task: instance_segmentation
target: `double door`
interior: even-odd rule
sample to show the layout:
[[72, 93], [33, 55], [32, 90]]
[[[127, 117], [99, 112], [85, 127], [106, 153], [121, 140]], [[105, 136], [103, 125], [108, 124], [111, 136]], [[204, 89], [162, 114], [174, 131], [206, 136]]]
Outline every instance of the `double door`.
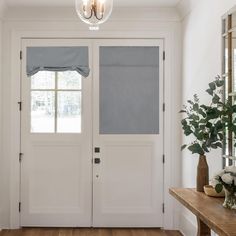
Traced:
[[[163, 45], [162, 40], [90, 40], [70, 39], [66, 40], [24, 39], [22, 43], [23, 58], [22, 63], [22, 83], [21, 90], [22, 102], [21, 125], [21, 150], [22, 154], [21, 171], [21, 207], [20, 220], [21, 226], [62, 227], [162, 227], [163, 179], [163, 165], [162, 161], [163, 147], [163, 63], [162, 59]], [[27, 58], [27, 51], [29, 47], [72, 47], [77, 45], [88, 47], [89, 55], [90, 75], [86, 78], [73, 71], [41, 71], [30, 77], [26, 76]]]

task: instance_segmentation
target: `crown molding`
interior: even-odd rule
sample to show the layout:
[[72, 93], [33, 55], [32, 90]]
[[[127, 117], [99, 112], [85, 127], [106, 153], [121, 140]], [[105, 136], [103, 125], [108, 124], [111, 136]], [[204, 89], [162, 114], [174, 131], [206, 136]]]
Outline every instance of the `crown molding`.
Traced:
[[176, 6], [177, 9], [179, 13], [181, 20], [183, 20], [198, 4], [203, 0], [197, 0], [199, 1], [193, 0], [180, 0], [180, 1]]
[[[78, 17], [74, 8], [72, 7], [29, 7], [8, 7], [5, 16], [5, 21], [29, 21], [33, 20], [48, 21], [52, 20], [65, 21], [67, 20], [72, 21], [78, 21]], [[131, 8], [125, 7], [118, 7], [114, 8], [111, 16], [110, 21], [165, 21], [179, 22], [180, 20], [179, 14], [176, 8], [151, 8], [135, 7]]]

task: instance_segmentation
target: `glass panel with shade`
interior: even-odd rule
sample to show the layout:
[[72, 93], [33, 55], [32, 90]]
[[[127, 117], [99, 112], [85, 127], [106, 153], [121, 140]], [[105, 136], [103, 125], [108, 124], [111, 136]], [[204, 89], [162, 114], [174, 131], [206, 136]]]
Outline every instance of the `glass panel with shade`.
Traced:
[[100, 128], [100, 134], [159, 134], [159, 111], [160, 107], [159, 102], [159, 47], [143, 46], [102, 46], [100, 49]]

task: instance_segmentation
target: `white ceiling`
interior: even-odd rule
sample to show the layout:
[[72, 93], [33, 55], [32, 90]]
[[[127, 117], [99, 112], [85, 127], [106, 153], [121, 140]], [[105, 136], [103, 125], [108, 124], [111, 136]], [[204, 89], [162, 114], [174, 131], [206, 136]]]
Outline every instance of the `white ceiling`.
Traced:
[[[44, 6], [73, 6], [75, 0], [5, 0], [5, 1], [9, 7], [18, 6], [27, 7], [27, 6], [31, 7], [35, 7], [39, 6], [43, 7]], [[173, 7], [177, 5], [181, 0], [113, 0], [115, 6], [123, 7], [128, 6], [134, 6], [155, 7]], [[0, 1], [4, 1], [2, 0], [0, 0]]]

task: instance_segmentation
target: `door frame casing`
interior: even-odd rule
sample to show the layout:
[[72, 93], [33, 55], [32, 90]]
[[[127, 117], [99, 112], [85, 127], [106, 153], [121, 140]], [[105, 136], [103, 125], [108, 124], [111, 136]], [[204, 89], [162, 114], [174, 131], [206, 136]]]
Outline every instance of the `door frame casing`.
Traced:
[[[162, 110], [163, 98], [163, 60], [162, 56], [163, 48], [163, 39], [100, 39], [98, 40], [90, 39], [22, 39], [22, 54], [26, 55], [26, 50], [30, 46], [58, 46], [62, 45], [71, 46], [81, 45], [89, 47], [89, 58], [91, 70], [93, 73], [93, 79], [91, 75], [83, 81], [89, 81], [91, 93], [94, 101], [87, 104], [93, 111], [92, 116], [87, 117], [89, 120], [94, 118], [93, 123], [85, 127], [93, 127], [93, 134], [90, 138], [94, 145], [98, 146], [99, 140], [101, 136], [106, 145], [118, 145], [115, 147], [128, 147], [132, 150], [141, 146], [153, 151], [150, 157], [147, 152], [142, 158], [147, 162], [151, 159], [152, 163], [150, 171], [152, 178], [151, 180], [152, 186], [149, 193], [152, 200], [146, 206], [145, 210], [138, 209], [138, 206], [134, 207], [126, 212], [119, 213], [114, 210], [112, 219], [108, 213], [103, 212], [101, 198], [99, 199], [101, 193], [99, 188], [105, 187], [105, 185], [101, 185], [95, 175], [101, 176], [103, 171], [99, 170], [99, 165], [94, 165], [89, 168], [94, 170], [93, 175], [93, 182], [88, 181], [91, 189], [93, 188], [93, 196], [86, 196], [91, 200], [92, 209], [91, 209], [93, 221], [86, 226], [99, 227], [109, 227], [113, 226], [120, 227], [129, 227], [133, 226], [140, 227], [163, 227], [163, 216], [162, 212], [163, 194], [163, 166], [162, 162], [164, 127], [164, 114]], [[99, 46], [120, 46], [129, 47], [133, 46], [140, 47], [158, 47], [158, 61], [159, 59], [158, 69], [159, 99], [155, 102], [159, 109], [159, 122], [160, 126], [158, 134], [143, 134], [123, 135], [120, 140], [121, 135], [99, 135], [99, 104], [98, 100], [99, 96]], [[41, 224], [42, 226], [59, 225], [69, 226], [70, 224], [63, 215], [63, 213], [58, 213], [56, 220], [46, 214], [38, 209], [37, 215], [30, 211], [31, 205], [29, 201], [30, 197], [28, 192], [30, 189], [28, 182], [29, 175], [27, 165], [30, 165], [27, 142], [28, 144], [32, 137], [33, 141], [32, 146], [36, 145], [38, 138], [40, 139], [40, 145], [43, 145], [40, 136], [29, 135], [29, 140], [25, 139], [29, 132], [30, 119], [28, 115], [29, 103], [30, 98], [29, 94], [30, 84], [25, 72], [26, 64], [26, 57], [22, 57], [21, 92], [21, 98], [24, 105], [21, 115], [23, 120], [21, 123], [21, 153], [23, 153], [24, 160], [21, 166], [21, 203], [23, 206], [21, 213], [21, 226], [36, 226]], [[71, 220], [71, 225], [77, 225], [76, 220], [73, 216]], [[46, 220], [40, 220], [38, 214], [42, 214]], [[44, 139], [49, 138], [50, 142], [55, 139], [50, 138], [45, 134]], [[104, 162], [105, 156], [101, 155], [102, 163]], [[127, 197], [127, 203], [134, 201]], [[83, 223], [77, 224], [82, 227], [87, 225]], [[127, 154], [126, 160], [128, 165], [129, 154]], [[92, 155], [88, 155], [87, 158], [92, 160]], [[125, 191], [125, 181], [122, 189]], [[78, 215], [78, 221], [83, 222]], [[107, 219], [102, 220], [103, 217], [107, 217]], [[127, 176], [128, 179], [132, 171]], [[103, 145], [102, 150], [106, 149]], [[143, 180], [139, 179], [140, 183]]]
[[[164, 224], [164, 228], [169, 229], [174, 229], [174, 215], [175, 217], [174, 203], [168, 193], [168, 188], [174, 184], [177, 176], [172, 175], [176, 172], [175, 161], [172, 159], [177, 157], [172, 155], [173, 150], [168, 146], [172, 139], [172, 121], [171, 123], [172, 109], [173, 89], [171, 85], [172, 81], [172, 77], [178, 69], [174, 62], [175, 55], [174, 32], [170, 31], [163, 30], [154, 32], [138, 31], [126, 32], [128, 31], [116, 31], [116, 33], [109, 31], [104, 31], [93, 36], [88, 32], [83, 31], [71, 32], [66, 32], [66, 36], [64, 31], [30, 31], [12, 30], [10, 35], [11, 39], [10, 44], [11, 48], [10, 61], [10, 67], [11, 73], [10, 77], [11, 89], [11, 105], [10, 110], [11, 114], [10, 127], [10, 136], [12, 137], [9, 150], [10, 166], [10, 228], [20, 228], [19, 213], [20, 191], [20, 167], [19, 163], [20, 143], [20, 112], [18, 108], [18, 103], [21, 97], [20, 92], [21, 88], [19, 79], [21, 72], [21, 62], [19, 56], [21, 48], [21, 39], [26, 38], [60, 38], [97, 39], [95, 38], [107, 39], [111, 38], [116, 39], [132, 39], [130, 38], [140, 39], [144, 38], [143, 35], [149, 35], [144, 39], [163, 39], [166, 58], [164, 64], [164, 79], [165, 83], [164, 87], [165, 115], [165, 121], [164, 128], [165, 132], [164, 141], [165, 162], [164, 171], [164, 201], [165, 205]], [[122, 37], [117, 37], [117, 35], [122, 35]]]

